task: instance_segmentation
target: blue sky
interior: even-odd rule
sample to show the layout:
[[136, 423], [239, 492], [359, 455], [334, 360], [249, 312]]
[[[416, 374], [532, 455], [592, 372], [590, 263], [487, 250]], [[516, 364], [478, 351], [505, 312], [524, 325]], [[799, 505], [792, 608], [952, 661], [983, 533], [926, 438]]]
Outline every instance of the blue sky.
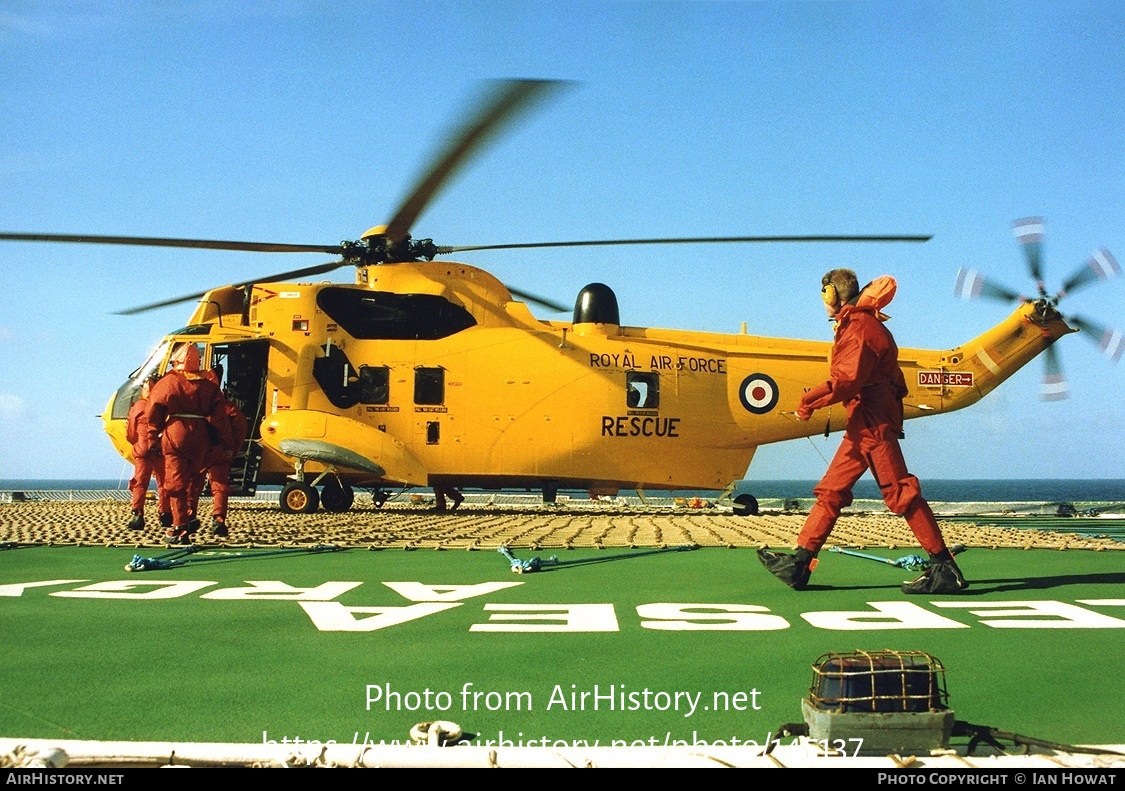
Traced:
[[[483, 78], [534, 77], [574, 80], [575, 85], [484, 151], [418, 220], [413, 235], [455, 245], [624, 237], [786, 234], [930, 233], [928, 244], [645, 247], [464, 253], [460, 257], [518, 288], [569, 303], [584, 284], [599, 280], [615, 288], [625, 324], [735, 332], [829, 340], [816, 288], [825, 269], [849, 265], [865, 280], [888, 272], [900, 281], [890, 324], [901, 347], [947, 348], [967, 340], [1008, 315], [1000, 303], [959, 301], [952, 293], [958, 267], [972, 266], [1018, 290], [1032, 285], [1010, 223], [1029, 214], [1046, 217], [1046, 282], [1054, 289], [1100, 245], [1125, 258], [1125, 4], [1081, 2], [332, 2], [8, 2], [0, 9], [0, 227], [2, 231], [164, 236], [331, 244], [386, 221]], [[165, 333], [183, 324], [191, 309], [183, 305], [128, 318], [114, 311], [270, 272], [320, 263], [325, 257], [0, 242], [0, 478], [118, 478], [125, 469], [95, 419], [114, 390]], [[1124, 373], [1082, 336], [1059, 342], [1072, 397], [1059, 403], [1040, 402], [1038, 359], [973, 408], [908, 423], [905, 451], [913, 472], [929, 478], [1125, 477]], [[762, 447], [749, 478], [819, 478], [836, 437]], [[1125, 277], [1075, 293], [1061, 307], [1121, 328]]]

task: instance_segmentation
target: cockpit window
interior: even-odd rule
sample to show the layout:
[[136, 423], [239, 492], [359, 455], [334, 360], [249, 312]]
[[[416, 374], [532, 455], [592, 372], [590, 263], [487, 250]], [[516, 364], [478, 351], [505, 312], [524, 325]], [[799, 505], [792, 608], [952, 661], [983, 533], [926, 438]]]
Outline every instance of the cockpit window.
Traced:
[[317, 296], [317, 306], [350, 335], [357, 339], [390, 340], [434, 340], [450, 336], [475, 325], [476, 321], [468, 311], [440, 296], [420, 294], [398, 294], [353, 288], [327, 287], [321, 289]]
[[141, 385], [146, 378], [157, 373], [168, 352], [169, 342], [165, 339], [153, 352], [143, 365], [139, 367], [130, 374], [129, 378], [118, 390], [115, 396], [111, 417], [115, 419], [124, 419], [128, 417], [129, 410], [138, 397]]

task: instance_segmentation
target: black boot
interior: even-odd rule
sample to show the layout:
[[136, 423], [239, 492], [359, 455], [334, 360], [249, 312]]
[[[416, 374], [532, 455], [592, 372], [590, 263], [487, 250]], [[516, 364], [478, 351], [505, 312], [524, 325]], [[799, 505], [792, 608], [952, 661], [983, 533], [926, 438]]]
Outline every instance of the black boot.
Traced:
[[902, 583], [901, 589], [904, 594], [946, 594], [957, 593], [968, 588], [969, 584], [964, 578], [952, 555], [947, 549], [938, 554], [931, 556], [930, 565], [920, 576], [911, 581]]
[[168, 528], [173, 526], [173, 515], [169, 512], [159, 512], [159, 520], [161, 527]]
[[798, 547], [796, 553], [792, 555], [763, 549], [759, 549], [757, 553], [759, 559], [768, 571], [790, 587], [796, 590], [802, 590], [806, 587], [811, 573], [810, 564], [813, 558], [813, 554], [803, 547]]
[[126, 526], [129, 530], [138, 531], [144, 529], [144, 523], [143, 512], [137, 511], [133, 511], [131, 517]]
[[170, 545], [181, 545], [190, 546], [192, 543], [191, 536], [194, 531], [191, 530], [186, 526], [181, 527], [177, 526], [173, 526], [166, 531], [166, 542]]
[[213, 534], [217, 537], [221, 537], [223, 538], [228, 537], [229, 533], [228, 529], [224, 521], [213, 517], [211, 529]]

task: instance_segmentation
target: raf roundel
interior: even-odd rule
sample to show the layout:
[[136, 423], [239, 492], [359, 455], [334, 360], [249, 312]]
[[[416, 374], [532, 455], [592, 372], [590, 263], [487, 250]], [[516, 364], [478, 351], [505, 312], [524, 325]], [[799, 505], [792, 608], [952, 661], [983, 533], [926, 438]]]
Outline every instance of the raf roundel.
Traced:
[[739, 389], [739, 397], [742, 404], [748, 411], [754, 414], [766, 414], [776, 406], [779, 396], [779, 391], [776, 383], [769, 375], [762, 373], [754, 373], [747, 376], [742, 382]]

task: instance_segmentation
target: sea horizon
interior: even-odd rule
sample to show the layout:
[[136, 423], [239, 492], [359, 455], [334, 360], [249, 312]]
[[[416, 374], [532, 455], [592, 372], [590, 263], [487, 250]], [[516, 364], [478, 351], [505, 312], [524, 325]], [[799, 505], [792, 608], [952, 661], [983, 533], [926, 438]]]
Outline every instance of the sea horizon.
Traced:
[[[982, 478], [938, 479], [922, 480], [923, 496], [934, 502], [1047, 502], [1118, 503], [1125, 502], [1125, 479], [1085, 478], [1024, 478], [1014, 479]], [[127, 490], [128, 479], [88, 478], [36, 478], [32, 479], [0, 479], [0, 492], [27, 491], [58, 491]], [[746, 479], [738, 485], [737, 491], [751, 493], [760, 500], [775, 499], [812, 499], [816, 479]], [[857, 483], [853, 493], [856, 500], [882, 500], [877, 485], [868, 475]], [[651, 490], [645, 493], [654, 497], [688, 495], [715, 496], [715, 491], [685, 490], [671, 491]], [[581, 497], [583, 490], [562, 490], [562, 493]], [[535, 493], [530, 489], [505, 489], [513, 493]], [[263, 491], [278, 490], [281, 486], [262, 486]], [[622, 489], [620, 494], [630, 496], [634, 491]], [[412, 490], [428, 490], [429, 487], [412, 487]], [[467, 488], [466, 494], [482, 490]]]

